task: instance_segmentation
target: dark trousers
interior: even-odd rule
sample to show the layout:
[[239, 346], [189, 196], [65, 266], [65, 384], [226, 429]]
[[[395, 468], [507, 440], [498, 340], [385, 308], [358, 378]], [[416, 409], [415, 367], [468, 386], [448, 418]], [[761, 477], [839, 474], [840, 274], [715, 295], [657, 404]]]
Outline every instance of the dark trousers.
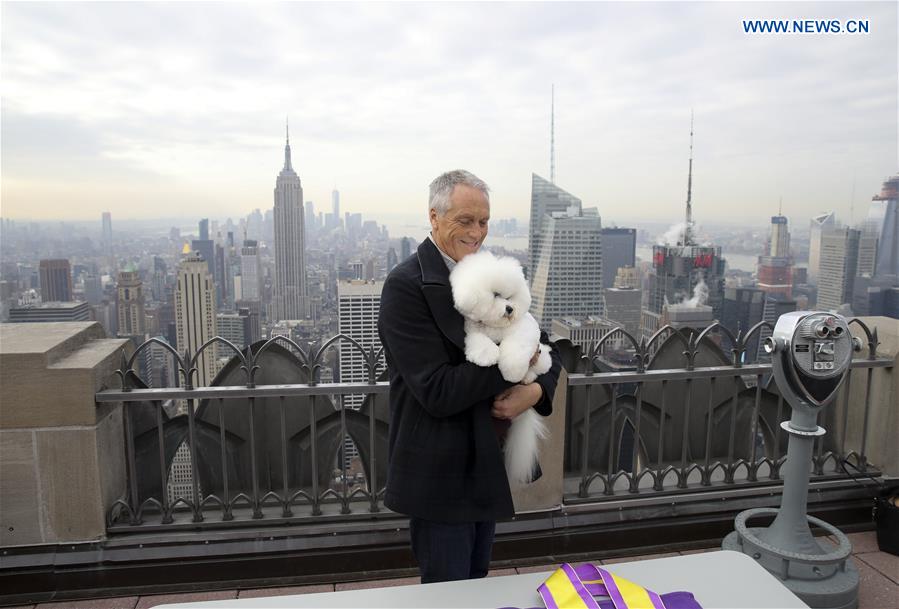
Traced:
[[488, 571], [495, 531], [495, 521], [489, 521], [465, 523], [448, 523], [432, 521], [411, 517], [410, 522], [410, 530], [412, 549], [419, 566], [422, 583], [470, 579], [486, 577]]

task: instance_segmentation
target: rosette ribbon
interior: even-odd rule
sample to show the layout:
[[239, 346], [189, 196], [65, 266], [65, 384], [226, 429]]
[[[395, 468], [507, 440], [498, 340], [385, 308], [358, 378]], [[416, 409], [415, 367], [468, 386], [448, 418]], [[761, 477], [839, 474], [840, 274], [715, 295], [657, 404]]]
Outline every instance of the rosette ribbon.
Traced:
[[690, 592], [673, 592], [665, 594], [659, 594], [592, 564], [588, 563], [575, 566], [564, 562], [544, 583], [539, 586], [538, 591], [547, 609], [702, 609]]

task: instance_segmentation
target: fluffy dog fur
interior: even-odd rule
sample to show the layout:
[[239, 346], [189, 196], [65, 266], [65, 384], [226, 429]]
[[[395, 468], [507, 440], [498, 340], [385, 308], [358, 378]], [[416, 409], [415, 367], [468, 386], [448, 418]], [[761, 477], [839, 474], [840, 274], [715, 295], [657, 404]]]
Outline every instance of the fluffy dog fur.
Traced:
[[[505, 380], [516, 383], [531, 383], [540, 374], [547, 372], [552, 365], [548, 347], [539, 343], [540, 332], [538, 324], [529, 311], [531, 297], [520, 264], [512, 257], [497, 257], [485, 250], [464, 257], [455, 267], [450, 276], [455, 307], [465, 318], [465, 353], [468, 360], [480, 366], [498, 365]], [[521, 483], [531, 482], [537, 462], [539, 439], [547, 437], [548, 431], [540, 416], [532, 408], [513, 419], [504, 445], [505, 463], [509, 480]], [[530, 366], [530, 360], [539, 347], [540, 354], [534, 366]]]

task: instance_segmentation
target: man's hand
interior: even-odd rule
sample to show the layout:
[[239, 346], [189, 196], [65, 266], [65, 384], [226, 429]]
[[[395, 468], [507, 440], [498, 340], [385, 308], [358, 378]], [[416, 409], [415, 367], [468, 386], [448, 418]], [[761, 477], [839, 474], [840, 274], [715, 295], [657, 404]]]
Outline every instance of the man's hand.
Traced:
[[512, 419], [538, 403], [543, 398], [543, 388], [537, 383], [533, 383], [526, 385], [516, 385], [507, 389], [495, 397], [491, 413], [493, 417], [500, 419]]

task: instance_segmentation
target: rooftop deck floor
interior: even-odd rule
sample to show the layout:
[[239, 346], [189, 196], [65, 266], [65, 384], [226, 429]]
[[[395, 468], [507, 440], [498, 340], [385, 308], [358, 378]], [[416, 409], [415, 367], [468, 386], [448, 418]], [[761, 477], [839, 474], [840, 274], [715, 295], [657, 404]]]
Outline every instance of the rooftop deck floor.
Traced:
[[[119, 597], [42, 603], [34, 605], [23, 605], [12, 609], [146, 609], [168, 603], [273, 596], [409, 585], [419, 583], [418, 577], [399, 578], [289, 587], [223, 590], [204, 592]], [[899, 558], [878, 550], [875, 533], [870, 532], [848, 534], [853, 547], [853, 554], [860, 576], [859, 609], [899, 609]], [[709, 551], [719, 549], [715, 547], [704, 549], [623, 557], [594, 561], [605, 564], [618, 563]], [[488, 576], [500, 576], [553, 570], [558, 564], [549, 563], [525, 567], [493, 569]]]

